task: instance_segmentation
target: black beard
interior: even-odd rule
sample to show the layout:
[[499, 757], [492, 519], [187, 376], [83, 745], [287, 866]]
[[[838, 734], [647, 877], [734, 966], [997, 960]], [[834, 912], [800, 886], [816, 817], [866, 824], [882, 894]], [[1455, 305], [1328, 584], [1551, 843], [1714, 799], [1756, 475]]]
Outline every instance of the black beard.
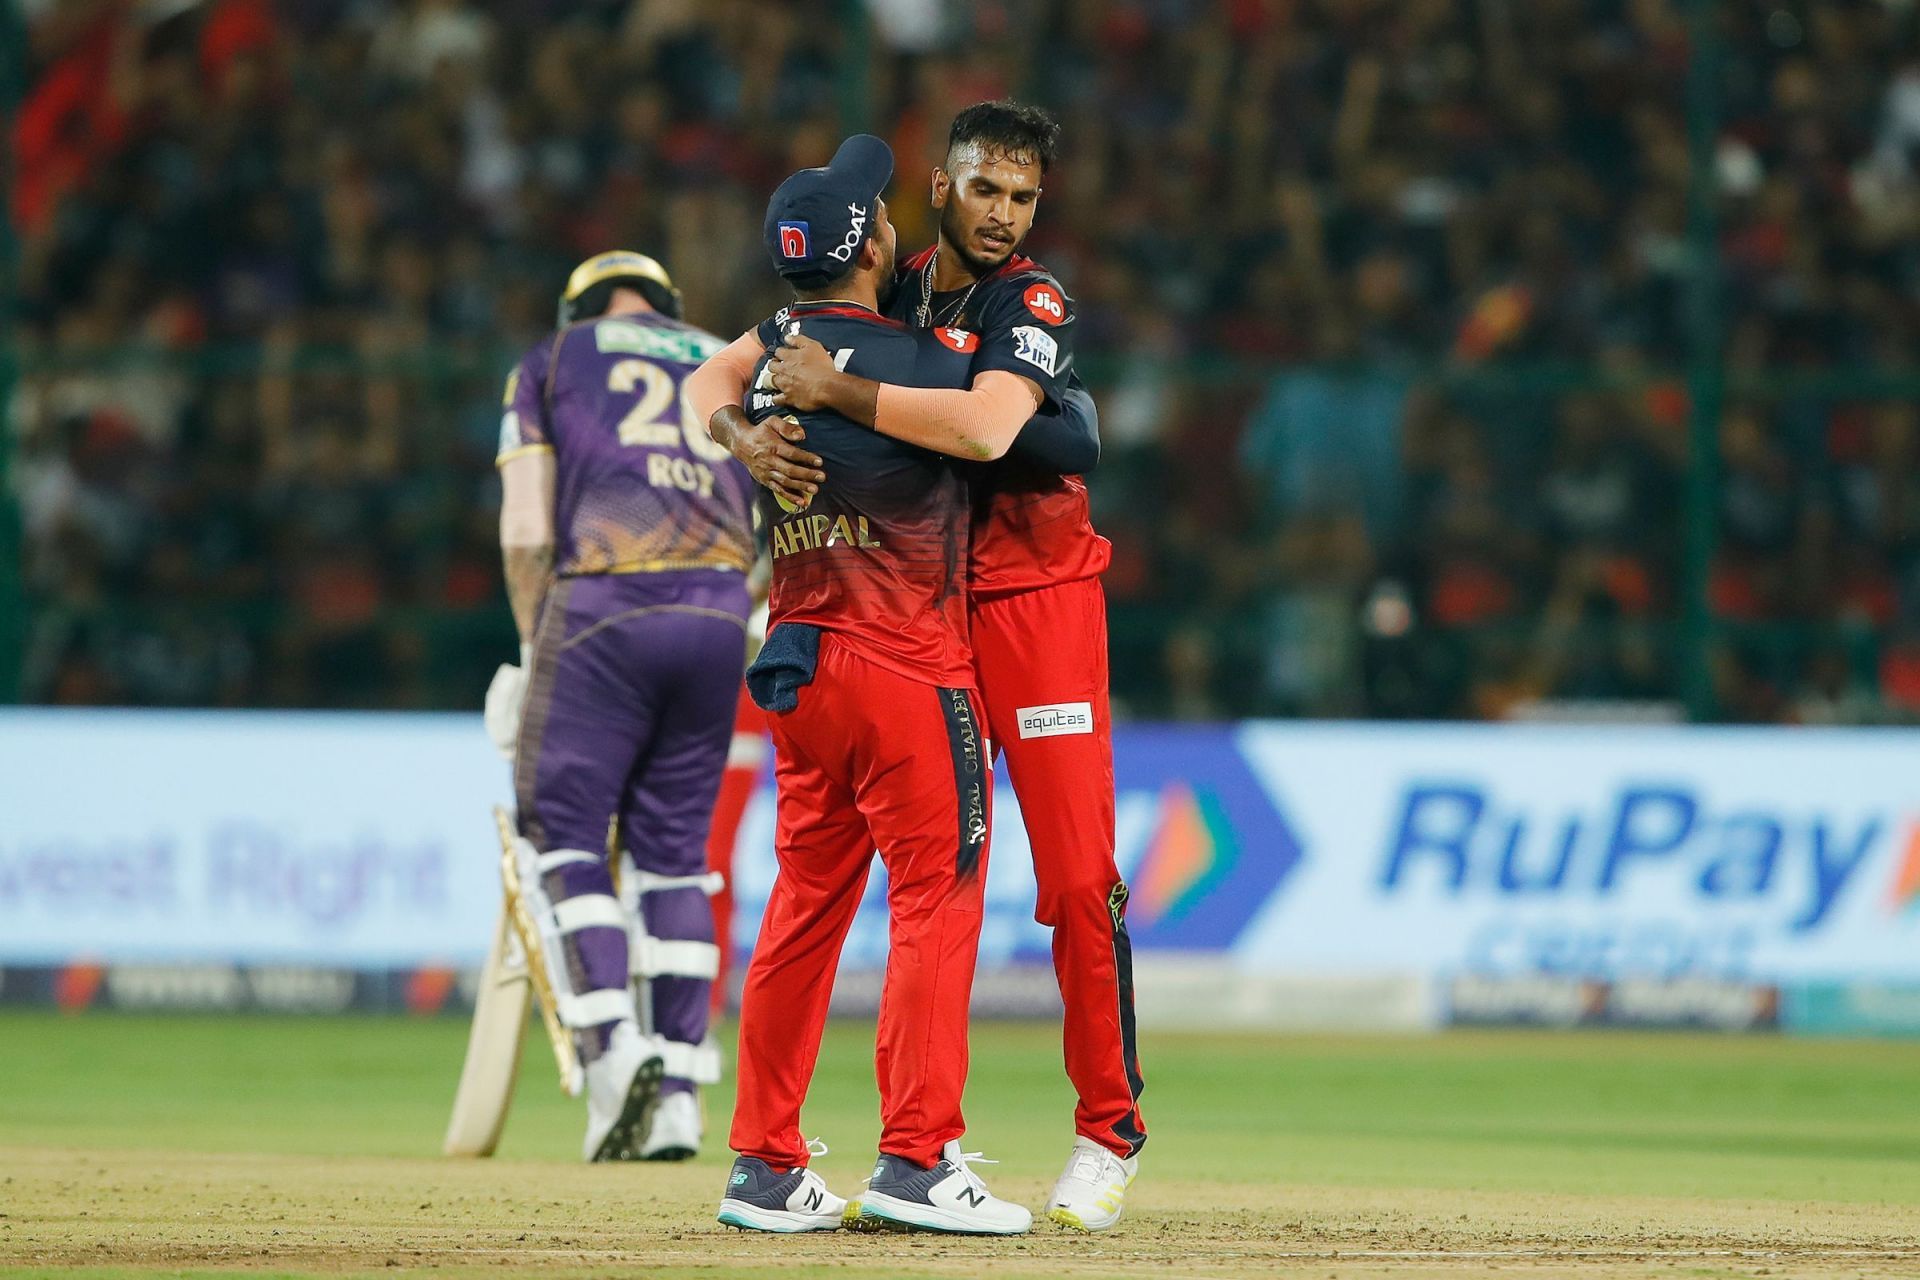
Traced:
[[956, 206], [951, 204], [942, 211], [941, 225], [942, 240], [945, 247], [953, 252], [958, 260], [976, 280], [982, 279], [1000, 269], [1018, 251], [1018, 244], [1011, 246], [1005, 256], [997, 261], [982, 259], [962, 246], [966, 238], [965, 229], [957, 226]]
[[877, 310], [883, 314], [888, 313], [899, 290], [899, 281], [896, 273], [889, 269], [877, 290]]

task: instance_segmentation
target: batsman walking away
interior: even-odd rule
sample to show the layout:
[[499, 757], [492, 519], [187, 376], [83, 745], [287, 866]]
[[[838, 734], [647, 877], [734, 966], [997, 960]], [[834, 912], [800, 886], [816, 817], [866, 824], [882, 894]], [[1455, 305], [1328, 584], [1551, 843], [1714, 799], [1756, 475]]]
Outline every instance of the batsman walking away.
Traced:
[[[711, 985], [720, 966], [709, 897], [721, 886], [706, 864], [707, 830], [727, 758], [744, 660], [753, 548], [747, 471], [681, 416], [680, 382], [721, 343], [680, 320], [680, 295], [659, 262], [620, 250], [589, 259], [574, 272], [560, 301], [558, 328], [525, 355], [507, 382], [498, 460], [503, 486], [501, 542], [522, 661], [501, 668], [487, 697], [488, 730], [512, 761], [517, 818], [508, 843], [527, 929], [517, 933], [527, 968], [546, 975], [557, 1019], [580, 1067], [565, 1083], [587, 1097], [586, 1160], [682, 1159], [698, 1152], [703, 1126], [697, 1088], [719, 1079], [719, 1052], [708, 1033]], [[508, 1043], [483, 1033], [508, 1017], [477, 1017], [470, 1056], [517, 1052], [519, 1020]], [[502, 975], [510, 975], [512, 938], [503, 937]]]

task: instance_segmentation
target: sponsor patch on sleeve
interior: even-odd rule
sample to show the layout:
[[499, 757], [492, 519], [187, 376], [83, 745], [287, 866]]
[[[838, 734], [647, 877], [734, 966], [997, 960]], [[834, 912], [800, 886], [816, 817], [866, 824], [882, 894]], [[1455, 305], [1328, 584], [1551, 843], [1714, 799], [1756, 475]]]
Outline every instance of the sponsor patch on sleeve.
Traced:
[[959, 353], [969, 353], [978, 349], [979, 339], [975, 333], [955, 328], [941, 328], [934, 331], [937, 337], [946, 346]]
[[1020, 708], [1015, 711], [1020, 739], [1029, 739], [1094, 733], [1094, 725], [1090, 702], [1078, 702], [1047, 704]]
[[1016, 326], [1012, 331], [1016, 344], [1015, 357], [1045, 371], [1050, 376], [1055, 375], [1058, 355], [1058, 344], [1054, 338], [1042, 330], [1032, 326]]
[[1058, 325], [1064, 323], [1067, 317], [1064, 298], [1059, 289], [1049, 282], [1041, 281], [1030, 286], [1023, 295], [1023, 301], [1029, 311], [1047, 325]]
[[509, 410], [502, 416], [497, 453], [503, 454], [521, 445], [520, 422], [517, 411]]

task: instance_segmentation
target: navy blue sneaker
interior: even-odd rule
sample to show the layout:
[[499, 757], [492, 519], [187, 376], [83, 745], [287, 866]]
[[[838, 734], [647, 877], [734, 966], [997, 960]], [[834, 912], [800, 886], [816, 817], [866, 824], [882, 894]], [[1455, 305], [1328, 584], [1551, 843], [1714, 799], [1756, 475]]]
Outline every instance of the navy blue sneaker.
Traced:
[[839, 1228], [847, 1202], [828, 1191], [822, 1179], [810, 1169], [798, 1168], [782, 1173], [756, 1158], [736, 1157], [717, 1216], [720, 1223], [750, 1230], [784, 1233], [831, 1230]]
[[882, 1153], [865, 1190], [859, 1195], [859, 1213], [863, 1220], [874, 1220], [883, 1227], [916, 1229], [968, 1234], [1012, 1235], [1028, 1232], [1033, 1218], [1025, 1207], [996, 1199], [969, 1166], [973, 1162], [987, 1163], [976, 1153], [961, 1153], [958, 1141], [947, 1143], [940, 1161], [925, 1169], [900, 1156]]

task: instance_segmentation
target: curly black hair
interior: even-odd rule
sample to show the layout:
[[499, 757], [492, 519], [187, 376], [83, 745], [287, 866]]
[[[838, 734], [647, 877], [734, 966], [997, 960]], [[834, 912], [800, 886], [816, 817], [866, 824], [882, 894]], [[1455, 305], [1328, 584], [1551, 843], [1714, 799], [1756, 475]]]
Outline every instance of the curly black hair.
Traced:
[[1007, 100], [981, 102], [967, 107], [955, 116], [949, 133], [948, 154], [977, 143], [988, 154], [1005, 156], [1021, 162], [1037, 162], [1044, 174], [1056, 158], [1060, 132], [1058, 123], [1044, 109]]

